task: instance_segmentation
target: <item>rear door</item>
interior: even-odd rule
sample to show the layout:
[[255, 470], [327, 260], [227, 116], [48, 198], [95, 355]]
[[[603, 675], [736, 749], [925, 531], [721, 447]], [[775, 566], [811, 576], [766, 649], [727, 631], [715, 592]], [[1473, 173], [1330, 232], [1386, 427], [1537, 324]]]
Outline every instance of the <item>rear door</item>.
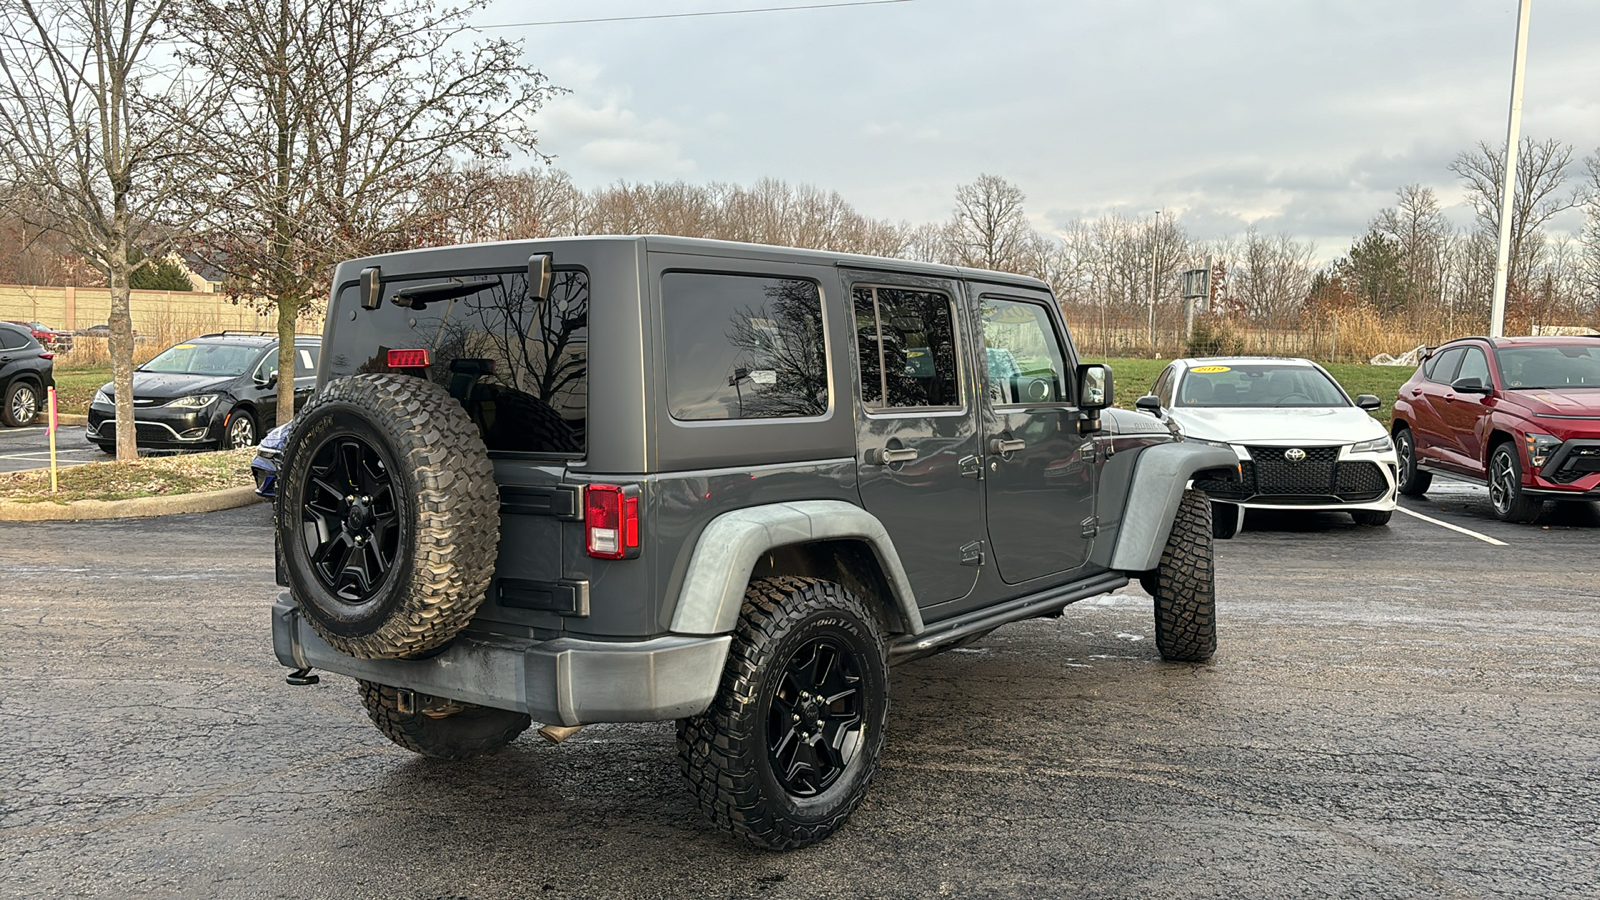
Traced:
[[1085, 563], [1096, 532], [1094, 442], [1078, 433], [1078, 409], [1071, 397], [1076, 361], [1068, 352], [1049, 294], [1008, 287], [976, 285], [978, 318], [986, 380], [982, 391], [987, 529], [1001, 580], [1012, 585], [1076, 569]]
[[947, 280], [878, 273], [853, 273], [845, 276], [854, 312], [857, 387], [862, 411], [858, 418], [859, 489], [864, 506], [885, 525], [922, 608], [968, 596], [984, 563], [980, 457], [974, 393], [956, 309], [956, 284]]
[[1464, 351], [1463, 347], [1450, 347], [1443, 350], [1423, 365], [1423, 378], [1410, 388], [1413, 417], [1412, 427], [1418, 461], [1434, 464], [1441, 464], [1456, 457], [1449, 449], [1454, 442], [1442, 415], [1445, 394], [1461, 361]]

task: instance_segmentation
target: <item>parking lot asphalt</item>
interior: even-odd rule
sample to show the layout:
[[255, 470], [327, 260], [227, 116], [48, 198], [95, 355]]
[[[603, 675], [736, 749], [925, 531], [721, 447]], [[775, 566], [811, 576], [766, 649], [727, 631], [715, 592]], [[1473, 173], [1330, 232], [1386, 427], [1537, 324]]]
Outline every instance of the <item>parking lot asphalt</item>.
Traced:
[[703, 824], [677, 772], [671, 725], [593, 726], [557, 748], [526, 735], [498, 756], [457, 764], [427, 762], [387, 742], [366, 720], [351, 680], [331, 675], [314, 687], [287, 687], [271, 650], [268, 607], [274, 594], [268, 507], [142, 521], [0, 524], [0, 734], [0, 897], [481, 898], [512, 897], [1592, 897], [1600, 871], [1600, 616], [1596, 616], [1600, 511], [1564, 509], [1533, 528], [1495, 522], [1482, 489], [1443, 485], [1405, 508], [1500, 543], [1400, 513], [1387, 528], [1356, 528], [1343, 516], [1252, 515], [1238, 538], [1218, 544], [1220, 651], [1209, 665], [1165, 665], [1155, 657], [1149, 599], [1135, 587], [995, 632], [976, 646], [896, 667], [887, 748], [869, 798], [840, 833], [815, 847], [782, 855], [745, 849]]
[[[0, 472], [6, 472], [48, 467], [50, 462], [48, 429], [42, 423], [20, 428], [0, 427]], [[68, 466], [112, 458], [84, 439], [84, 425], [60, 425], [57, 431], [57, 466]]]

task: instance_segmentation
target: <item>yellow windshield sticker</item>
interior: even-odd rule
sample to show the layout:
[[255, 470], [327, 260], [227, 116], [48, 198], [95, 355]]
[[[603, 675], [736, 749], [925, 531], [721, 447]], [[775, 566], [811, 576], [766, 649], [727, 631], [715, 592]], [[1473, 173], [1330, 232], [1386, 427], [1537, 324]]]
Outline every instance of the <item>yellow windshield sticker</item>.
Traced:
[[1227, 366], [1211, 365], [1192, 368], [1190, 371], [1194, 373], [1203, 373], [1207, 374], [1214, 373], [1219, 373], [1231, 371], [1231, 368]]
[[171, 349], [192, 349], [196, 346], [192, 344], [180, 344], [175, 346]]

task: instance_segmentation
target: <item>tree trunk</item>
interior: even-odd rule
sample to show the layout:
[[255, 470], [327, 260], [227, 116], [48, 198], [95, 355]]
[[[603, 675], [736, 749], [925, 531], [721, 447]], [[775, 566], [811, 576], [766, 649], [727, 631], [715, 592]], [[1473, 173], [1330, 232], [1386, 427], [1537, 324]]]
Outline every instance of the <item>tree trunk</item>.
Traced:
[[116, 457], [118, 461], [137, 460], [137, 439], [133, 400], [133, 371], [134, 337], [131, 322], [129, 276], [126, 241], [116, 239], [107, 269], [111, 298], [111, 309], [108, 322], [110, 329], [108, 342], [112, 365], [115, 408]]
[[297, 296], [280, 296], [276, 302], [277, 318], [277, 331], [280, 344], [278, 351], [277, 413], [276, 420], [278, 424], [287, 423], [295, 413], [294, 387], [296, 322], [304, 300]]

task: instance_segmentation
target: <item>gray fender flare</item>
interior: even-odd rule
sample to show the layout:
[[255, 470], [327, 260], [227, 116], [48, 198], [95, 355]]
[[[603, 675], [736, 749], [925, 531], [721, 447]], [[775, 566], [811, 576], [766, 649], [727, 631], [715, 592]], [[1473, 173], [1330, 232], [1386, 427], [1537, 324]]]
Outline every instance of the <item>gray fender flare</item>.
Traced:
[[716, 635], [731, 632], [735, 627], [752, 570], [762, 554], [777, 547], [829, 539], [858, 538], [870, 545], [888, 580], [898, 610], [912, 635], [925, 630], [912, 589], [890, 538], [880, 521], [864, 509], [842, 501], [821, 500], [778, 503], [728, 512], [714, 518], [702, 532], [689, 563], [670, 627], [672, 633], [688, 635]]
[[1229, 469], [1237, 471], [1239, 460], [1232, 450], [1207, 444], [1176, 442], [1149, 447], [1141, 452], [1127, 494], [1126, 505], [1110, 567], [1124, 572], [1142, 572], [1156, 568], [1169, 535], [1187, 484], [1197, 472], [1210, 469]]

